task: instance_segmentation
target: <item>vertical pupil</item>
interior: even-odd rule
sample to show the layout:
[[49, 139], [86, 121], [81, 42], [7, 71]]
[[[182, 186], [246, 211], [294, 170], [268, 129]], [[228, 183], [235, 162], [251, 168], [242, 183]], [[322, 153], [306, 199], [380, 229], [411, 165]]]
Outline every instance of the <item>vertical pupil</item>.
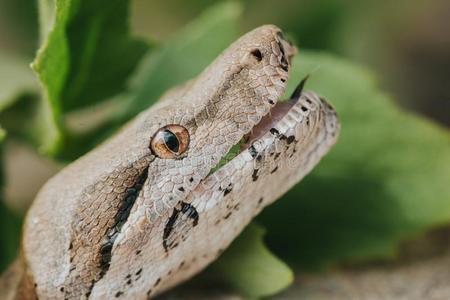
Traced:
[[175, 134], [168, 130], [164, 130], [163, 133], [163, 135], [164, 141], [169, 150], [170, 150], [173, 152], [178, 152], [179, 150], [179, 143], [178, 139]]

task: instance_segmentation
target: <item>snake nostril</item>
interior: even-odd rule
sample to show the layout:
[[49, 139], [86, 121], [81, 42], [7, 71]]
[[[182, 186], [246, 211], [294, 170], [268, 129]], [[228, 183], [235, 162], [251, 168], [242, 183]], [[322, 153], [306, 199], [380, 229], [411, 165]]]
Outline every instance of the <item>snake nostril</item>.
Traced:
[[263, 57], [263, 55], [259, 49], [255, 49], [250, 52], [252, 56], [253, 55], [257, 60], [257, 61], [261, 61]]

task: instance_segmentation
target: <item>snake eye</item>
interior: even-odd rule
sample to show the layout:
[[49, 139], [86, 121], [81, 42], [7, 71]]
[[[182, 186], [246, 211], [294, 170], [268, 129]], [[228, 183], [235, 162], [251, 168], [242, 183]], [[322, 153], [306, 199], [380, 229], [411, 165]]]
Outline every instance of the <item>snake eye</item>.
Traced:
[[189, 143], [189, 133], [185, 127], [178, 125], [168, 125], [159, 129], [154, 136], [151, 141], [151, 149], [154, 153], [156, 155], [161, 158], [177, 158], [187, 150]]

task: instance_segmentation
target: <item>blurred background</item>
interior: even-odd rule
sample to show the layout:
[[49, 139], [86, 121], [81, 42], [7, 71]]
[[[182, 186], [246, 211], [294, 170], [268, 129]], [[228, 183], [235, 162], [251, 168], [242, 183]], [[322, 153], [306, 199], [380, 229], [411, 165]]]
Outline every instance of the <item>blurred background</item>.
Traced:
[[[270, 23], [277, 24], [291, 36], [302, 48], [329, 51], [370, 66], [377, 71], [382, 85], [386, 90], [395, 94], [402, 104], [432, 117], [448, 126], [450, 122], [450, 36], [448, 32], [450, 25], [450, 2], [445, 0], [426, 1], [422, 0], [364, 0], [360, 1], [344, 0], [249, 0], [243, 1], [245, 9], [242, 24], [239, 24], [243, 32], [262, 24]], [[220, 1], [208, 0], [197, 0], [189, 1], [173, 0], [157, 1], [135, 0], [133, 4], [132, 23], [134, 33], [150, 39], [163, 40], [194, 18], [206, 7]], [[27, 56], [31, 62], [38, 45], [37, 6], [35, 0], [0, 0], [0, 51]]]
[[[429, 117], [447, 128], [450, 124], [450, 0], [427, 1], [423, 0], [362, 0], [358, 1], [346, 0], [243, 0], [244, 8], [243, 17], [238, 25], [242, 33], [263, 24], [272, 23], [280, 27], [303, 49], [308, 49], [336, 54], [358, 64], [366, 66], [375, 71], [381, 89], [393, 95], [400, 105]], [[44, 182], [61, 168], [61, 164], [40, 155], [27, 144], [9, 139], [4, 146], [4, 198], [12, 212], [18, 216], [17, 222]], [[197, 16], [208, 6], [220, 1], [208, 0], [167, 0], [161, 1], [133, 0], [131, 24], [134, 34], [149, 40], [164, 41]], [[37, 0], [0, 0], [0, 56], [13, 57], [26, 64], [32, 61], [39, 43]], [[17, 243], [19, 233], [11, 233], [12, 244]], [[0, 68], [4, 67], [0, 61]]]
[[[304, 49], [324, 50], [348, 58], [352, 61], [369, 66], [376, 71], [382, 89], [395, 95], [400, 104], [430, 117], [446, 126], [450, 126], [450, 35], [448, 31], [450, 27], [450, 2], [446, 0], [427, 1], [423, 0], [363, 0], [359, 1], [343, 0], [248, 0], [244, 2], [244, 16], [239, 26], [243, 32], [262, 24], [271, 23], [276, 24], [286, 31], [293, 40]], [[219, 1], [209, 0], [195, 0], [191, 1], [173, 0], [156, 1], [134, 0], [132, 11], [132, 27], [135, 34], [151, 40], [162, 41], [198, 15], [206, 7]], [[19, 57], [31, 63], [38, 45], [38, 23], [37, 0], [0, 0], [0, 52]], [[58, 168], [51, 163], [39, 159], [21, 147], [17, 149], [13, 144], [12, 158], [7, 160], [7, 174], [6, 199], [20, 210], [27, 205], [43, 182]], [[23, 172], [18, 166], [22, 165], [32, 172]], [[27, 182], [26, 190], [19, 182]]]

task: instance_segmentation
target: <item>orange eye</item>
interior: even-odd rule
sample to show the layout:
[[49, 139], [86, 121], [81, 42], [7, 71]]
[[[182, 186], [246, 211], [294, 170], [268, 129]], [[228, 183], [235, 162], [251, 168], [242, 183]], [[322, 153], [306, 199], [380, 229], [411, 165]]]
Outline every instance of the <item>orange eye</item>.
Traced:
[[168, 125], [159, 129], [154, 136], [151, 141], [151, 149], [154, 153], [156, 155], [161, 158], [177, 158], [187, 150], [190, 140], [189, 133], [185, 127], [178, 125]]

